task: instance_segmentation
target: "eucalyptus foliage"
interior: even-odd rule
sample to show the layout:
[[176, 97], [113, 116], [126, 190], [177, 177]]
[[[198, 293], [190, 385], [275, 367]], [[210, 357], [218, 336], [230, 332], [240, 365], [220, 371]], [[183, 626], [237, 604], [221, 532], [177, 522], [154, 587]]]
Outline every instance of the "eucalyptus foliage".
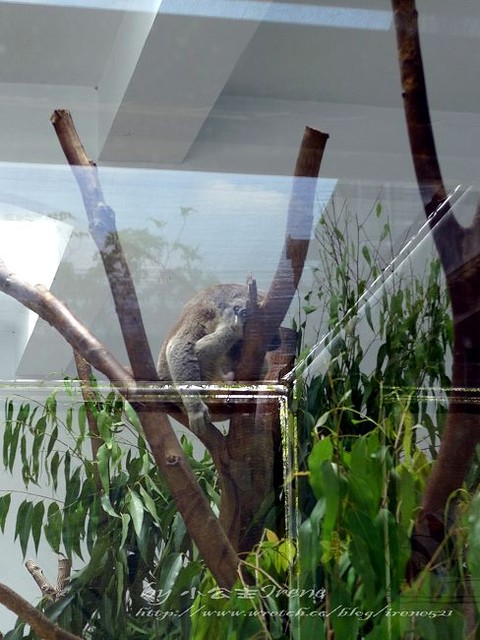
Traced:
[[[326, 310], [323, 326], [327, 336], [320, 348], [303, 358], [304, 371], [298, 378], [293, 406], [299, 440], [299, 463], [298, 486], [300, 512], [297, 524], [299, 555], [297, 583], [300, 593], [312, 594], [324, 589], [322, 602], [313, 602], [309, 596], [297, 598], [297, 608], [304, 612], [293, 625], [293, 638], [392, 639], [465, 638], [465, 607], [473, 606], [479, 569], [476, 551], [478, 547], [478, 500], [465, 492], [452, 498], [457, 502], [456, 517], [442, 547], [429, 568], [411, 585], [405, 579], [411, 551], [409, 538], [446, 417], [449, 380], [447, 372], [452, 334], [448, 299], [437, 258], [422, 251], [421, 271], [409, 258], [391, 274], [388, 270], [390, 230], [379, 204], [373, 210], [383, 231], [376, 246], [366, 238], [358, 243], [362, 230], [357, 220], [331, 212], [322, 221], [320, 234], [322, 287], [306, 296], [302, 328], [305, 332], [318, 304]], [[354, 230], [356, 242], [352, 242], [348, 231]]]
[[[220, 591], [204, 567], [148, 449], [133, 408], [112, 391], [107, 394], [96, 388], [94, 401], [84, 402], [75, 381], [65, 380], [64, 389], [52, 393], [43, 404], [6, 400], [3, 436], [3, 460], [6, 471], [13, 473], [20, 467], [25, 487], [34, 496], [37, 485], [50, 487], [52, 494], [51, 500], [27, 498], [22, 501], [16, 513], [16, 536], [24, 555], [32, 548], [38, 553], [41, 539], [54, 551], [70, 559], [74, 569], [69, 585], [55, 602], [44, 599], [38, 604], [46, 615], [66, 630], [91, 639], [171, 638], [206, 637], [217, 631], [222, 635], [238, 630], [239, 637], [252, 637], [265, 631], [273, 637], [282, 637], [285, 622], [283, 613], [272, 614], [271, 605], [280, 599], [289, 602], [285, 584], [296, 551], [292, 541], [278, 539], [274, 532], [267, 532], [265, 541], [243, 562], [245, 577], [231, 592]], [[219, 493], [214, 466], [209, 456], [195, 457], [191, 440], [182, 437], [182, 443], [198, 480], [212, 504], [218, 508]], [[35, 637], [21, 620], [6, 636], [8, 640]], [[0, 526], [3, 531], [11, 502], [10, 493], [0, 497]], [[90, 431], [86, 412], [91, 412], [98, 433]], [[92, 439], [96, 445], [92, 454]]]
[[[36, 551], [42, 536], [52, 550], [71, 559], [74, 571], [67, 593], [53, 604], [43, 603], [44, 611], [62, 627], [90, 638], [156, 637], [157, 618], [142, 617], [142, 610], [160, 609], [164, 606], [182, 608], [182, 599], [191, 599], [190, 590], [198, 581], [200, 564], [183, 524], [140, 432], [134, 410], [113, 392], [105, 396], [97, 392], [96, 402], [79, 402], [76, 387], [66, 380], [65, 391], [71, 399], [64, 416], [58, 407], [57, 393], [52, 393], [43, 406], [23, 403], [17, 408], [12, 400], [6, 401], [6, 418], [3, 436], [3, 459], [5, 467], [12, 473], [19, 464], [26, 489], [41, 483], [52, 488], [52, 500], [24, 499], [16, 513], [16, 533], [24, 555], [31, 540]], [[195, 461], [191, 453], [191, 444], [185, 440], [184, 445], [190, 455], [199, 480], [214, 501], [218, 496], [213, 466], [209, 460]], [[172, 630], [172, 637], [184, 637], [186, 619], [174, 618], [172, 624], [162, 621], [161, 631]], [[10, 501], [9, 493], [0, 499], [0, 526], [4, 527]], [[98, 429], [98, 435], [89, 432], [86, 409], [91, 411]], [[7, 638], [28, 638], [21, 623]], [[98, 440], [97, 456], [92, 459], [91, 438]]]

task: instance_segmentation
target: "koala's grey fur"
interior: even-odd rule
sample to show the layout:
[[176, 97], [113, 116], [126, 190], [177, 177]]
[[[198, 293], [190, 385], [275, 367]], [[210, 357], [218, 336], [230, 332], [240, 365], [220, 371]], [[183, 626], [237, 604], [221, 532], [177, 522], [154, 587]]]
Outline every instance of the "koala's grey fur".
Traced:
[[[177, 322], [163, 344], [157, 362], [157, 369], [160, 380], [179, 384], [193, 382], [221, 382], [232, 381], [235, 376], [235, 366], [238, 360], [245, 322], [248, 316], [248, 289], [246, 285], [232, 284], [218, 284], [199, 293], [186, 304]], [[211, 419], [207, 406], [198, 394], [190, 393], [182, 395], [182, 401], [187, 411], [190, 425], [193, 431], [202, 430]]]

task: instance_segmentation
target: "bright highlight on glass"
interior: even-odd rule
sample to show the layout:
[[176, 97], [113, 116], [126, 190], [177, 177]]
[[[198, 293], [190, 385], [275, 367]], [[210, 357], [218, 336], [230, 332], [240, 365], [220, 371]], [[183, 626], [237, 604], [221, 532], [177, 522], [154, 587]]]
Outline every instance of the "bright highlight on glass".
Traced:
[[[63, 0], [29, 0], [29, 5], [51, 5], [76, 8], [130, 11], [159, 12], [164, 14], [240, 20], [265, 21], [275, 23], [306, 25], [324, 27], [375, 30], [386, 31], [390, 29], [392, 18], [390, 11], [313, 5], [284, 2], [270, 3], [257, 0]], [[23, 0], [5, 0], [11, 4], [24, 4]]]

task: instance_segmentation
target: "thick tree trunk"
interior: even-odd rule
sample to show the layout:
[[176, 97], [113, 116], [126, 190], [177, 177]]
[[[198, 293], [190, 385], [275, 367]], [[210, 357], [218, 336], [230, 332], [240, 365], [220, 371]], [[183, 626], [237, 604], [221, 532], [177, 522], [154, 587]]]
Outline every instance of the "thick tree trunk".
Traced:
[[[230, 422], [230, 428], [223, 449], [214, 458], [219, 472], [221, 488], [220, 520], [235, 549], [242, 553], [250, 551], [259, 540], [263, 531], [264, 519], [269, 507], [275, 503], [275, 496], [281, 483], [281, 462], [280, 406], [282, 398], [270, 401], [260, 398], [257, 402], [256, 413], [251, 415], [234, 415]], [[306, 127], [297, 158], [287, 220], [286, 239], [273, 281], [257, 313], [247, 325], [245, 341], [235, 378], [242, 381], [255, 381], [259, 379], [266, 352], [266, 348], [277, 331], [291, 304], [301, 277], [311, 237], [317, 180], [328, 135]], [[285, 329], [282, 333], [282, 344], [278, 352], [269, 353], [270, 368], [265, 377], [266, 382], [276, 382], [293, 366], [296, 349], [294, 333]], [[283, 400], [288, 389], [284, 387]]]
[[448, 415], [439, 453], [423, 497], [421, 511], [412, 538], [413, 553], [408, 575], [412, 579], [435, 555], [443, 539], [448, 519], [447, 507], [452, 494], [461, 487], [472, 459], [475, 447], [480, 440], [480, 406], [478, 402], [480, 385], [480, 209], [476, 211], [472, 224], [468, 227], [462, 227], [455, 218], [449, 204], [438, 161], [430, 117], [418, 29], [418, 18], [414, 0], [391, 0], [394, 12], [406, 120], [412, 156], [422, 200], [445, 275], [450, 298], [454, 328], [453, 343], [452, 389], [450, 394]]

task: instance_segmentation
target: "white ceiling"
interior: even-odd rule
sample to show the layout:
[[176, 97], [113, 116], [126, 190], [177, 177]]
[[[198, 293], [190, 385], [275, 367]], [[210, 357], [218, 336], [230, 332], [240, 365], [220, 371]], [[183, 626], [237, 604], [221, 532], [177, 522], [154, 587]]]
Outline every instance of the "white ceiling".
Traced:
[[[286, 166], [272, 162], [284, 146], [290, 165], [306, 117], [325, 130], [336, 126], [330, 108], [339, 104], [342, 131], [348, 130], [350, 149], [355, 150], [357, 133], [348, 126], [355, 118], [360, 135], [364, 125], [379, 118], [379, 108], [388, 110], [390, 126], [403, 126], [393, 27], [383, 30], [332, 27], [335, 9], [343, 20], [349, 8], [364, 16], [389, 15], [389, 0], [331, 0], [324, 2], [237, 0], [163, 0], [158, 13], [63, 6], [60, 0], [53, 4], [0, 2], [0, 143], [0, 159], [20, 161], [60, 162], [63, 158], [49, 129], [48, 116], [53, 106], [71, 108], [91, 154], [105, 163], [127, 166], [171, 166], [202, 169], [202, 144], [206, 145], [207, 169], [216, 165], [208, 144], [215, 145], [218, 169], [250, 170], [251, 158], [241, 146], [257, 128], [260, 117], [270, 139], [271, 157], [255, 162], [255, 171], [288, 173]], [[419, 0], [424, 57], [431, 106], [442, 129], [455, 125], [454, 114], [478, 115], [480, 102], [479, 59], [480, 8], [475, 0], [464, 0], [461, 11], [450, 0]], [[449, 145], [451, 156], [464, 156], [466, 146], [458, 130]], [[388, 131], [381, 127], [365, 152], [386, 151], [382, 139]], [[342, 132], [329, 141], [333, 160]], [[98, 2], [92, 6], [129, 6], [127, 2]], [[363, 175], [347, 168], [345, 177], [364, 179]], [[130, 5], [154, 8], [157, 3], [148, 0]], [[278, 121], [278, 111], [289, 117], [288, 125]]]

